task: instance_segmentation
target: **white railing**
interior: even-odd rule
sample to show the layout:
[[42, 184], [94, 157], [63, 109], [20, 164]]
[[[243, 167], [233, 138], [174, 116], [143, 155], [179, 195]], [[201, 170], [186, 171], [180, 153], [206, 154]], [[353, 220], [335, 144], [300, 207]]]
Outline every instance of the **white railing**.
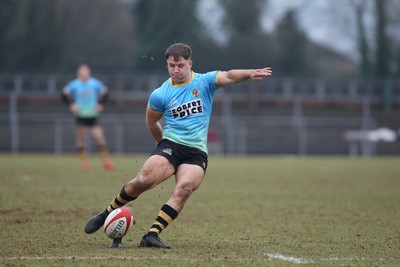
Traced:
[[[384, 80], [362, 79], [322, 79], [316, 78], [312, 79], [294, 78], [270, 78], [257, 83], [246, 83], [235, 86], [236, 90], [230, 90], [230, 95], [240, 97], [244, 95], [248, 95], [250, 90], [252, 96], [257, 98], [282, 98], [286, 99], [301, 98], [309, 98], [333, 100], [358, 100], [367, 97], [384, 102], [386, 105], [390, 105], [395, 101], [400, 101], [400, 80], [388, 79]], [[75, 77], [73, 75], [37, 74], [10, 74], [0, 73], [0, 94], [5, 94], [13, 92], [18, 93], [46, 94], [50, 95], [59, 93], [62, 87]], [[164, 75], [106, 75], [99, 74], [97, 77], [103, 81], [117, 95], [128, 96], [142, 93], [146, 94], [161, 85], [163, 81], [168, 77]]]
[[[378, 128], [376, 119], [370, 114], [370, 101], [364, 101], [361, 116], [336, 116], [319, 115], [307, 116], [303, 114], [301, 102], [293, 106], [292, 115], [269, 116], [234, 115], [232, 111], [232, 98], [226, 97], [218, 114], [212, 116], [210, 126], [212, 137], [210, 136], [210, 153], [239, 154], [278, 154], [301, 155], [332, 155], [349, 154], [353, 156], [358, 153], [366, 157], [373, 155], [400, 155], [400, 142], [390, 144], [373, 142], [366, 140], [347, 140], [345, 133], [351, 130], [369, 131]], [[11, 98], [8, 112], [0, 113], [0, 151], [16, 153], [25, 152], [44, 152], [58, 154], [74, 151], [74, 120], [69, 113], [18, 112], [18, 108], [16, 98]], [[111, 152], [120, 154], [129, 153], [148, 153], [155, 145], [144, 124], [145, 113], [128, 114], [106, 113], [101, 116], [101, 122], [105, 130]], [[89, 151], [96, 151], [94, 145], [89, 137], [88, 142]]]

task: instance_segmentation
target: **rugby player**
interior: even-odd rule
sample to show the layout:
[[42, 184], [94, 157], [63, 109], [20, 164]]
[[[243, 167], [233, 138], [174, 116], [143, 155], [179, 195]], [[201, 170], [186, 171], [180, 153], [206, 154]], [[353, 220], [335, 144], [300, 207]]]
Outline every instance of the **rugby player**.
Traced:
[[104, 170], [112, 170], [115, 168], [114, 164], [110, 162], [106, 144], [106, 140], [104, 136], [103, 129], [99, 124], [98, 119], [100, 113], [103, 109], [103, 105], [107, 99], [108, 95], [108, 89], [102, 82], [95, 78], [91, 77], [91, 71], [88, 65], [83, 64], [78, 67], [77, 74], [77, 78], [66, 85], [62, 91], [63, 100], [69, 104], [70, 111], [76, 116], [76, 148], [80, 156], [82, 169], [87, 169], [90, 167], [85, 149], [85, 138], [86, 130], [90, 129], [92, 135], [98, 147], [100, 156], [101, 156]]
[[[174, 175], [176, 184], [172, 195], [162, 207], [154, 222], [147, 233], [142, 237], [139, 247], [171, 248], [163, 243], [158, 236], [180, 213], [189, 197], [200, 185], [204, 177], [208, 162], [207, 157], [207, 135], [214, 93], [217, 89], [245, 81], [249, 79], [259, 80], [272, 74], [271, 68], [255, 69], [241, 69], [226, 71], [214, 71], [203, 74], [192, 72], [191, 48], [187, 44], [177, 43], [170, 46], [166, 51], [167, 66], [170, 78], [152, 93], [149, 98], [146, 114], [146, 123], [149, 131], [158, 144], [144, 164], [138, 175], [122, 187], [120, 192], [107, 208], [102, 212], [90, 219], [83, 230], [88, 234], [95, 232], [102, 226], [108, 214], [114, 210], [136, 199], [144, 192], [156, 186]], [[159, 121], [164, 116], [166, 123], [163, 129]]]

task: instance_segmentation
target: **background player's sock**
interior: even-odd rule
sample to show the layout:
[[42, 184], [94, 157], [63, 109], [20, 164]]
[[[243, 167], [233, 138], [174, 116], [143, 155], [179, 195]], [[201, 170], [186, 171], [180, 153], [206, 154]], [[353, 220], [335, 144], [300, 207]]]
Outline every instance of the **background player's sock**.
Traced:
[[89, 164], [86, 151], [85, 151], [83, 147], [78, 147], [77, 149], [81, 162], [81, 166], [83, 169], [87, 169], [89, 168]]
[[103, 163], [105, 163], [109, 162], [109, 154], [106, 146], [99, 146], [98, 151], [99, 149], [99, 153], [103, 161]]
[[104, 169], [109, 170], [113, 170], [115, 169], [115, 165], [111, 162], [109, 160], [109, 154], [107, 149], [106, 146], [99, 146], [99, 153], [102, 159], [103, 163], [103, 165]]
[[158, 216], [151, 227], [148, 233], [148, 234], [153, 235], [157, 235], [163, 231], [173, 220], [177, 218], [178, 214], [178, 212], [170, 206], [166, 204], [164, 204], [159, 213]]
[[110, 213], [114, 210], [123, 206], [129, 202], [135, 200], [136, 198], [137, 197], [132, 197], [128, 195], [125, 191], [125, 185], [121, 190], [119, 194], [117, 196], [111, 203], [105, 211], [105, 212], [109, 214]]
[[77, 150], [78, 153], [80, 158], [81, 162], [83, 162], [87, 161], [87, 154], [83, 147], [78, 147]]

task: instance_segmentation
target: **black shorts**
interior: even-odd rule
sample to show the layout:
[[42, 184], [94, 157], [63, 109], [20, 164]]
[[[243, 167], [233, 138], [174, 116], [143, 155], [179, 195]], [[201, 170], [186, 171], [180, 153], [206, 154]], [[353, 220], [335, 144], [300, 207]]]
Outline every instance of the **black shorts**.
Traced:
[[80, 117], [76, 117], [76, 124], [82, 126], [91, 127], [99, 125], [97, 117], [90, 117], [86, 118]]
[[170, 163], [174, 165], [176, 171], [180, 164], [191, 164], [200, 166], [205, 172], [207, 168], [208, 164], [208, 155], [204, 152], [196, 148], [191, 147], [176, 143], [166, 139], [162, 139], [157, 146], [152, 152], [151, 155], [159, 155], [164, 157], [169, 160]]

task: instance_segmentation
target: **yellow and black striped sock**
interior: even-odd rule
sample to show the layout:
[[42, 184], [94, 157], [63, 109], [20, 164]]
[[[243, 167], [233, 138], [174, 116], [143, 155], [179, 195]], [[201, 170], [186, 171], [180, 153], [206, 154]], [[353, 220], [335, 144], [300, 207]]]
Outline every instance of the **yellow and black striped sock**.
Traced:
[[82, 147], [78, 147], [77, 150], [81, 161], [83, 162], [87, 161], [87, 154], [84, 148]]
[[164, 204], [159, 213], [158, 216], [151, 227], [148, 233], [149, 234], [157, 235], [161, 233], [173, 220], [177, 218], [178, 214], [178, 213], [175, 209], [170, 206], [166, 204]]
[[108, 150], [106, 146], [99, 146], [98, 150], [99, 150], [100, 157], [102, 158], [103, 162], [107, 162], [108, 161], [109, 155]]
[[129, 202], [135, 200], [136, 198], [137, 197], [132, 197], [128, 195], [125, 191], [125, 186], [121, 189], [120, 193], [117, 196], [111, 203], [107, 208], [106, 211], [108, 214], [112, 212], [114, 210], [123, 206]]

